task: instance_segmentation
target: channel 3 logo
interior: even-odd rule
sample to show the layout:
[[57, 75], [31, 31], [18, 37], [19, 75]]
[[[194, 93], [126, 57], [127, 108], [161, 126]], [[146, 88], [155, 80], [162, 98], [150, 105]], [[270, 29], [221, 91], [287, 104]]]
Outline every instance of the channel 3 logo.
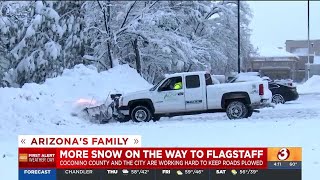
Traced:
[[290, 156], [290, 152], [289, 149], [285, 148], [281, 148], [278, 153], [277, 156], [278, 160], [283, 161], [287, 160]]

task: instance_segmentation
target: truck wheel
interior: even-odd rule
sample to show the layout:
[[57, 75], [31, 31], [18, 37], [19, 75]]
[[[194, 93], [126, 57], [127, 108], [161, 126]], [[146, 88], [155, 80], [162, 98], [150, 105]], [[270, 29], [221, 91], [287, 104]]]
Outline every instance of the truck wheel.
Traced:
[[233, 101], [229, 104], [228, 105], [226, 111], [227, 115], [229, 119], [240, 119], [245, 118], [248, 114], [248, 108], [243, 102], [239, 101]]
[[143, 106], [136, 106], [131, 112], [131, 117], [133, 121], [138, 122], [147, 122], [151, 120], [152, 116], [151, 112], [147, 107]]

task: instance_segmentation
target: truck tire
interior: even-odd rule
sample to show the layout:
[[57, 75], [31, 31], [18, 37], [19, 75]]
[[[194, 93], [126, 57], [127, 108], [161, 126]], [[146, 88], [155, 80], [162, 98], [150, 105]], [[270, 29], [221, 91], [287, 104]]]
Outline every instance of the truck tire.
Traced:
[[147, 107], [143, 106], [137, 106], [133, 108], [130, 115], [131, 115], [132, 120], [135, 122], [146, 122], [150, 121], [152, 117], [152, 113], [151, 112]]
[[246, 117], [248, 114], [249, 109], [248, 108], [243, 102], [239, 101], [233, 101], [229, 103], [226, 109], [226, 112], [229, 119], [239, 119], [246, 118]]
[[251, 109], [249, 109], [246, 116], [244, 117], [246, 118], [251, 117], [253, 113], [253, 110]]

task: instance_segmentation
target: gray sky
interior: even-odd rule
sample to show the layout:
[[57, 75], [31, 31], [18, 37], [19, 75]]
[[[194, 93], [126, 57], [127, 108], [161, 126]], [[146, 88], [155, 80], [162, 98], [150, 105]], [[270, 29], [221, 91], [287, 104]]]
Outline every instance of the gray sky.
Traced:
[[[254, 46], [260, 49], [272, 49], [278, 47], [285, 47], [285, 40], [307, 39], [308, 35], [307, 26], [307, 1], [250, 1], [249, 4], [253, 12], [254, 17], [253, 18], [250, 26], [252, 30], [252, 35], [251, 39]], [[310, 1], [310, 39], [320, 39], [320, 1]]]

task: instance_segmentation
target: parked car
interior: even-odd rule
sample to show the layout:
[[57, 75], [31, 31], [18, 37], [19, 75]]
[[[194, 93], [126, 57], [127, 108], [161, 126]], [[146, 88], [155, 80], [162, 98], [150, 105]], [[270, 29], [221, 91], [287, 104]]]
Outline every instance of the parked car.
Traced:
[[279, 80], [275, 80], [273, 81], [279, 84], [282, 84], [288, 86], [293, 86], [293, 80], [289, 79], [283, 79]]
[[[279, 104], [283, 104], [288, 101], [292, 101], [298, 99], [299, 97], [296, 87], [293, 85], [293, 81], [289, 79], [287, 80], [272, 80], [268, 77], [264, 76], [262, 79], [268, 82], [268, 87], [272, 94], [272, 103]], [[245, 82], [250, 81], [257, 80], [261, 77], [255, 74], [245, 73], [241, 73], [233, 77], [229, 82], [229, 83], [240, 82]]]
[[120, 113], [136, 122], [148, 121], [152, 119], [156, 120], [164, 116], [172, 116], [203, 113], [208, 112], [219, 112], [223, 111], [227, 113], [228, 118], [233, 119], [237, 119], [250, 117], [257, 109], [267, 106], [271, 103], [271, 93], [268, 87], [268, 82], [262, 81], [263, 80], [231, 84], [232, 83], [222, 84], [216, 84], [214, 83], [210, 74], [206, 72], [187, 72], [183, 73], [177, 73], [168, 76], [152, 88], [148, 90], [130, 93], [122, 95], [119, 101], [119, 113]]
[[276, 104], [283, 104], [288, 101], [292, 101], [298, 99], [299, 97], [299, 95], [295, 86], [292, 86], [283, 84], [276, 82], [269, 82], [269, 89], [271, 90], [272, 94], [272, 102]]

